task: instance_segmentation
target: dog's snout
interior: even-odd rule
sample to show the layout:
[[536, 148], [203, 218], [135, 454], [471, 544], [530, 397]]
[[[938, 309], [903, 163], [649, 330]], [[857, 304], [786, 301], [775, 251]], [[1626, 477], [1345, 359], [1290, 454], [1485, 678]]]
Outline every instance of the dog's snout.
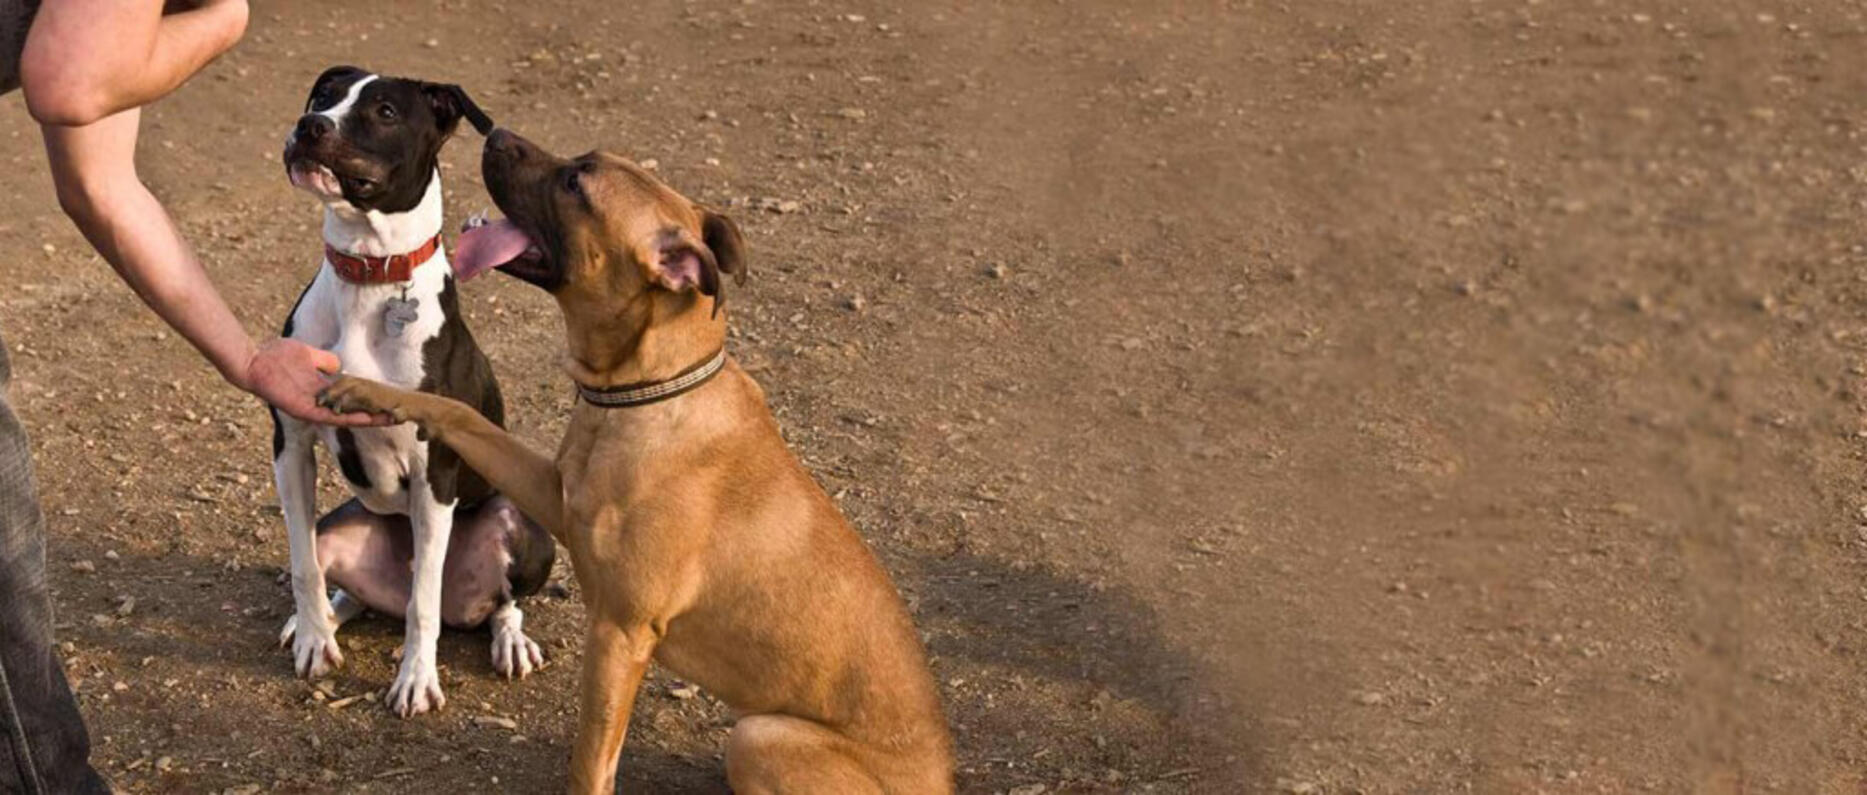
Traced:
[[296, 137], [307, 142], [317, 141], [335, 129], [335, 125], [328, 117], [318, 114], [307, 114], [298, 121], [295, 130]]

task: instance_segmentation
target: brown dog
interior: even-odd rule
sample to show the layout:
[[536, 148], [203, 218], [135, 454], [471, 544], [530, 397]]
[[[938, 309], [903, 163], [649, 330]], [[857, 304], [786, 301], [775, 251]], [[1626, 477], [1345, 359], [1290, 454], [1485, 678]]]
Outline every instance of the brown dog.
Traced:
[[886, 573], [830, 500], [786, 448], [759, 386], [724, 354], [721, 272], [744, 278], [743, 243], [731, 221], [682, 197], [635, 164], [602, 152], [565, 160], [501, 129], [487, 140], [482, 166], [490, 194], [508, 218], [463, 234], [458, 266], [467, 276], [491, 266], [546, 289], [558, 300], [566, 321], [570, 373], [582, 392], [555, 462], [535, 453], [462, 402], [356, 379], [342, 378], [326, 392], [326, 403], [342, 411], [370, 411], [417, 423], [554, 534], [568, 550], [589, 611], [580, 721], [571, 770], [572, 792], [611, 793], [635, 693], [652, 658], [715, 694], [740, 713], [726, 752], [727, 779], [737, 793], [951, 792], [951, 742], [917, 635]]

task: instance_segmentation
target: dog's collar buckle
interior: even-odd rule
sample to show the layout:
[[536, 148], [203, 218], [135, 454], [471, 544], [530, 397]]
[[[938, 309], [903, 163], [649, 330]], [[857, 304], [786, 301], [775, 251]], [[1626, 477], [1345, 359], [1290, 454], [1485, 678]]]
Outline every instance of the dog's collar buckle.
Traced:
[[718, 374], [723, 368], [726, 361], [726, 351], [723, 347], [706, 360], [667, 380], [610, 387], [592, 387], [577, 383], [579, 396], [586, 402], [599, 408], [624, 408], [648, 405], [678, 396], [701, 386]]
[[380, 257], [376, 256], [361, 256], [345, 253], [326, 242], [325, 254], [337, 275], [345, 281], [355, 284], [371, 284], [404, 283], [411, 280], [415, 269], [429, 261], [441, 248], [441, 236], [437, 234], [417, 249], [411, 252]]

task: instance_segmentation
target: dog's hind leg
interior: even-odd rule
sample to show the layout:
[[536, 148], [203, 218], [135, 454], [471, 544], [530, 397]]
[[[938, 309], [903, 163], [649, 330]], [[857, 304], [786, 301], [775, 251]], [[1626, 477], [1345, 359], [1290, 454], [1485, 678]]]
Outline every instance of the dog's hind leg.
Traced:
[[328, 581], [339, 589], [331, 602], [339, 625], [368, 608], [387, 615], [402, 617], [407, 607], [411, 586], [410, 560], [412, 556], [411, 529], [407, 517], [372, 513], [353, 497], [320, 519], [317, 526], [317, 557]]
[[472, 627], [487, 622], [492, 636], [491, 660], [495, 671], [508, 678], [522, 678], [543, 664], [543, 651], [523, 632], [523, 615], [515, 600], [538, 591], [549, 576], [556, 549], [547, 532], [521, 514], [509, 500], [497, 495], [475, 506], [463, 508], [457, 512], [445, 570], [442, 600], [442, 620], [451, 626]]
[[736, 795], [777, 795], [783, 793], [882, 794], [885, 789], [849, 751], [851, 741], [826, 727], [811, 721], [785, 715], [758, 714], [744, 717], [737, 722], [729, 738], [725, 756], [729, 786]]

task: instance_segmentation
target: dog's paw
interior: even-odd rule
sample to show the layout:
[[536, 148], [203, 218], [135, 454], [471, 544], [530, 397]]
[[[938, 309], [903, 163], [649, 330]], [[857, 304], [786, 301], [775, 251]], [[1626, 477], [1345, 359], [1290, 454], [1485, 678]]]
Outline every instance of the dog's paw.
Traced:
[[379, 382], [348, 376], [340, 376], [318, 395], [319, 405], [339, 414], [358, 412], [390, 417], [399, 422], [404, 422], [408, 420], [399, 398], [399, 390]]
[[491, 651], [493, 668], [506, 679], [523, 678], [542, 667], [544, 660], [541, 648], [521, 631], [515, 628], [500, 627], [494, 630]]
[[444, 707], [445, 701], [433, 655], [429, 653], [404, 654], [398, 674], [388, 691], [386, 702], [387, 707], [403, 719], [431, 711], [437, 711]]
[[335, 637], [335, 631], [328, 621], [324, 622], [301, 620], [300, 614], [294, 614], [285, 623], [280, 635], [280, 646], [292, 648], [296, 675], [302, 678], [320, 678], [344, 664], [343, 655]]

